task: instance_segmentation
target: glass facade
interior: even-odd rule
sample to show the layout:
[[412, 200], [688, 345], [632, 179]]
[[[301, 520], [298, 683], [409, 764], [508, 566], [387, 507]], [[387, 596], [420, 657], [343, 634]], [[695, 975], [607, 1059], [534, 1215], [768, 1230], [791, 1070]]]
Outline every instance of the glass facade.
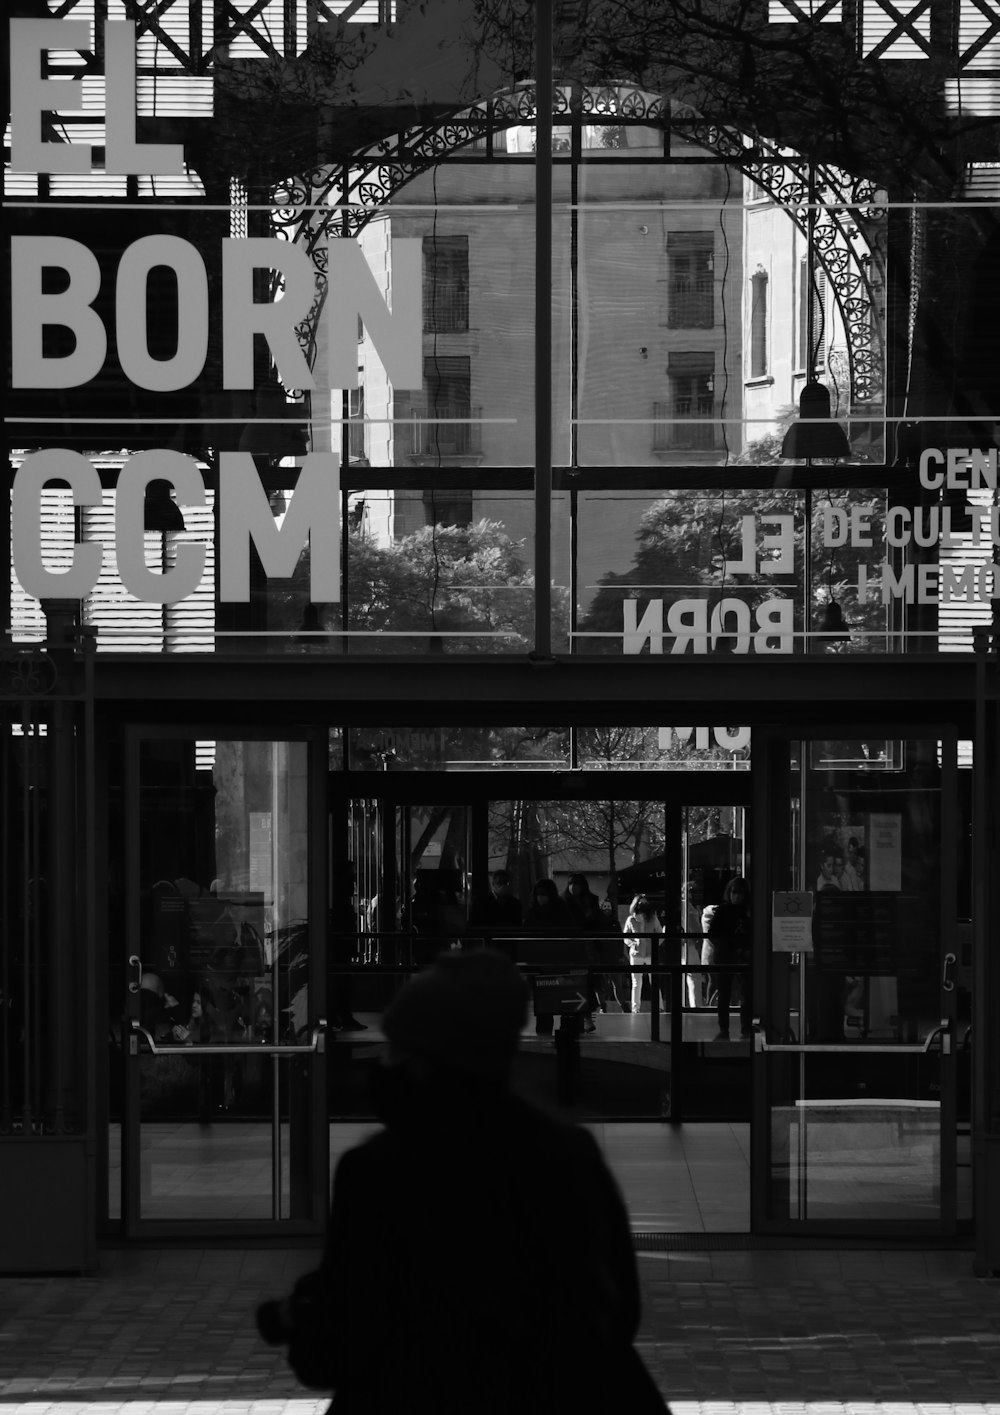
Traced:
[[[360, 3], [111, 5], [49, 0], [46, 21], [12, 20], [12, 109], [6, 141], [10, 287], [6, 524], [12, 563], [2, 591], [5, 971], [0, 982], [1, 1143], [60, 1137], [93, 1153], [104, 1232], [318, 1230], [338, 1120], [364, 1127], [382, 1009], [403, 979], [447, 947], [499, 940], [535, 981], [559, 965], [586, 976], [588, 1031], [576, 1096], [556, 1095], [546, 1028], [525, 1030], [523, 1089], [592, 1117], [739, 1122], [753, 1129], [752, 1223], [760, 1232], [845, 1231], [885, 1222], [951, 1234], [1000, 1175], [991, 1098], [1000, 1093], [1000, 1057], [988, 1023], [1000, 992], [993, 861], [997, 755], [996, 612], [1000, 558], [1000, 19], [978, 0], [934, 0], [909, 18], [887, 0], [745, 6], [739, 18], [640, 4], [624, 37], [617, 5], [489, 7]], [[581, 956], [530, 946], [529, 906], [542, 879], [562, 892], [586, 875], [599, 911]], [[752, 910], [739, 946], [719, 945], [707, 931], [731, 881], [742, 878]], [[496, 870], [507, 871], [522, 917], [507, 933], [479, 915]], [[621, 940], [632, 900], [646, 896], [657, 934], [636, 965]], [[777, 898], [809, 898], [806, 933], [783, 922]]]

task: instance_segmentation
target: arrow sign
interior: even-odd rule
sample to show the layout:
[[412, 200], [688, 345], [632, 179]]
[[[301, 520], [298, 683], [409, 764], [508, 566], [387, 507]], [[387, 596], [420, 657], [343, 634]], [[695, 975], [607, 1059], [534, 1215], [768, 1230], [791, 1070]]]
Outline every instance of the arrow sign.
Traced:
[[534, 1009], [536, 1014], [573, 1015], [580, 1013], [587, 1007], [586, 972], [538, 977], [534, 980]]

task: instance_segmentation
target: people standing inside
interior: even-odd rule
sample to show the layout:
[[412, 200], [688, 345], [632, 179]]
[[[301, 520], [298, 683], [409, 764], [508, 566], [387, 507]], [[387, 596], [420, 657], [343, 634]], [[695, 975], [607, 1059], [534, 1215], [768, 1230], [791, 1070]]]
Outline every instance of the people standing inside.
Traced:
[[[702, 915], [704, 904], [704, 891], [702, 883], [696, 876], [690, 876], [682, 888], [682, 926], [685, 936], [682, 947], [682, 959], [687, 966], [700, 965], [702, 946]], [[705, 1002], [706, 980], [704, 973], [686, 973], [684, 977], [684, 994], [688, 1008], [695, 1009]]]
[[[570, 930], [571, 920], [554, 880], [546, 878], [537, 881], [532, 890], [532, 897], [524, 918], [524, 929], [530, 933], [565, 937]], [[537, 1035], [551, 1035], [553, 1031], [553, 1018], [550, 1014], [536, 1012], [535, 1029]], [[530, 963], [532, 948], [528, 943], [523, 950], [524, 956], [522, 961]]]
[[461, 948], [461, 937], [466, 925], [466, 911], [461, 899], [464, 883], [462, 870], [458, 867], [440, 867], [429, 869], [420, 869], [415, 878], [411, 917], [414, 931], [413, 948], [414, 962], [421, 966], [431, 963], [442, 949]]
[[857, 837], [851, 835], [847, 842], [845, 863], [840, 882], [842, 889], [852, 892], [860, 892], [865, 890], [860, 846]]
[[842, 886], [836, 871], [836, 860], [834, 851], [832, 847], [825, 847], [822, 851], [820, 858], [820, 868], [816, 883], [816, 892], [841, 890]]
[[[655, 907], [645, 895], [637, 895], [633, 900], [623, 928], [631, 966], [648, 971], [654, 955], [654, 940], [663, 932]], [[640, 1010], [644, 972], [633, 971], [631, 978], [631, 1011], [637, 1014]], [[650, 1007], [657, 1005], [650, 989]]]
[[716, 1040], [728, 1040], [730, 1035], [730, 1006], [734, 976], [739, 977], [743, 986], [740, 1008], [741, 1038], [750, 1037], [752, 1020], [751, 923], [749, 888], [744, 876], [735, 876], [726, 884], [721, 904], [707, 906], [702, 915], [702, 926], [706, 936], [702, 949], [702, 964], [710, 968], [726, 968], [743, 964], [747, 971], [737, 974], [727, 971], [714, 972], [713, 983], [717, 997], [717, 1010], [719, 1030]]
[[[545, 1114], [513, 1094], [508, 1079], [527, 1011], [527, 987], [506, 958], [489, 949], [447, 954], [400, 992], [382, 1015], [389, 1051], [376, 1076], [374, 1100], [385, 1128], [342, 1157], [336, 1171], [328, 1235], [319, 1268], [300, 1280], [289, 1300], [262, 1306], [257, 1323], [267, 1341], [288, 1344], [288, 1362], [305, 1385], [334, 1393], [329, 1415], [395, 1415], [418, 1408], [439, 1415], [575, 1415], [591, 1411], [663, 1415], [666, 1406], [634, 1346], [640, 1318], [640, 1290], [627, 1213], [617, 1187], [589, 1132]], [[584, 1236], [567, 1244], [566, 1232]]]
[[468, 931], [474, 935], [490, 941], [516, 962], [516, 940], [508, 935], [521, 928], [523, 920], [523, 908], [513, 891], [512, 876], [508, 870], [502, 868], [492, 871], [489, 892], [474, 899], [468, 915]]
[[613, 955], [607, 946], [611, 943], [609, 924], [604, 915], [598, 897], [591, 889], [586, 874], [575, 873], [570, 876], [561, 898], [565, 906], [572, 930], [586, 939], [587, 960], [590, 965], [588, 983], [588, 1010], [583, 1019], [584, 1032], [596, 1031], [593, 1015], [595, 1010], [605, 1010], [602, 999], [614, 987], [610, 982], [611, 972], [621, 960], [616, 940]]

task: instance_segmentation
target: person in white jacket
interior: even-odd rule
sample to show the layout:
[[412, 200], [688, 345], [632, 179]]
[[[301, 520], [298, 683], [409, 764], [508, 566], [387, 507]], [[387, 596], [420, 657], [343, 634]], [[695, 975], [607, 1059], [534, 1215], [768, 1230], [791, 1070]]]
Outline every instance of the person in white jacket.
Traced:
[[[653, 958], [653, 935], [660, 935], [663, 931], [653, 904], [645, 895], [637, 895], [633, 901], [623, 928], [630, 964], [634, 967], [648, 968]], [[643, 972], [633, 972], [631, 976], [632, 981], [631, 994], [632, 999], [631, 1010], [636, 1013], [640, 1012]]]

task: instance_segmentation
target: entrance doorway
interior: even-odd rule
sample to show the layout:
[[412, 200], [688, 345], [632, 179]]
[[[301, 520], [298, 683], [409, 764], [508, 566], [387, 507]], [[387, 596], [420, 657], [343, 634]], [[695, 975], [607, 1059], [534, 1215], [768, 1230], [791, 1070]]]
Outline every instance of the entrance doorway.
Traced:
[[[375, 1006], [393, 967], [423, 967], [443, 948], [484, 941], [507, 951], [532, 979], [552, 972], [559, 958], [545, 939], [552, 932], [583, 940], [576, 963], [588, 972], [591, 991], [582, 1007], [581, 1067], [571, 1099], [560, 1093], [550, 1025], [529, 1022], [518, 1064], [518, 1081], [528, 1095], [592, 1122], [712, 1120], [748, 1124], [750, 1116], [750, 1044], [736, 1021], [729, 1040], [720, 1035], [719, 982], [729, 982], [734, 1020], [751, 985], [749, 949], [745, 968], [702, 969], [703, 910], [720, 904], [729, 880], [750, 875], [749, 773], [638, 773], [562, 774], [396, 773], [364, 777], [365, 795], [345, 794], [340, 780], [331, 801], [331, 824], [347, 820], [346, 850], [357, 879], [359, 977], [353, 979], [354, 1010]], [[653, 929], [633, 963], [623, 931], [633, 902], [642, 899], [652, 906]], [[363, 1115], [368, 1091], [359, 1077], [346, 1086], [344, 1076], [330, 1094], [331, 1115]], [[376, 1033], [338, 1036], [340, 1052], [350, 1045], [359, 1063], [372, 1059]], [[533, 907], [536, 890], [546, 880], [556, 901], [549, 926]], [[583, 880], [589, 917], [571, 914], [570, 884]], [[507, 874], [507, 923], [495, 908], [494, 875]]]
[[[971, 999], [959, 935], [961, 854], [943, 843], [961, 840], [956, 741], [942, 729], [900, 739], [873, 731], [855, 740], [757, 730], [754, 770], [474, 768], [360, 770], [335, 758], [325, 729], [257, 731], [136, 727], [128, 734], [121, 864], [112, 863], [110, 1006], [112, 1059], [107, 1153], [109, 1218], [130, 1235], [321, 1231], [332, 1160], [374, 1123], [368, 1083], [381, 1056], [381, 1011], [397, 989], [442, 948], [488, 942], [508, 950], [536, 986], [514, 1080], [523, 1094], [591, 1126], [626, 1191], [636, 1228], [772, 1233], [950, 1233], [972, 1214], [968, 1130], [958, 1098], [968, 1056]], [[702, 962], [706, 915], [739, 877], [750, 882], [750, 951]], [[591, 914], [548, 930], [528, 914], [542, 879], [565, 909], [581, 875]], [[625, 922], [637, 895], [653, 907], [647, 954], [626, 954]], [[579, 1021], [570, 1088], [556, 1041], [570, 1017]], [[540, 1006], [541, 981], [573, 983], [568, 1006]], [[497, 870], [506, 872], [517, 918], [493, 905]], [[719, 975], [729, 974], [731, 1028], [719, 1013]]]
[[922, 737], [886, 738], [884, 728], [846, 739], [835, 727], [804, 740], [763, 736], [754, 745], [763, 768], [758, 785], [768, 844], [754, 863], [760, 888], [755, 931], [762, 1008], [755, 1036], [754, 1229], [775, 1232], [954, 1232], [960, 1216], [972, 1214], [967, 1140], [960, 1152], [956, 1099], [960, 1056], [968, 1044], [971, 995], [960, 985], [957, 882], [961, 862], [955, 736], [943, 730]]
[[[720, 1038], [716, 972], [701, 967], [702, 911], [720, 903], [729, 879], [750, 876], [752, 859], [749, 771], [597, 772], [593, 773], [381, 771], [357, 776], [358, 795], [339, 773], [331, 777], [331, 827], [334, 838], [346, 819], [346, 845], [333, 858], [350, 858], [357, 883], [358, 963], [351, 981], [352, 1007], [368, 1030], [337, 1032], [328, 1056], [331, 1162], [370, 1127], [367, 1075], [379, 1062], [381, 1003], [395, 982], [392, 969], [423, 967], [444, 947], [488, 942], [509, 952], [534, 979], [553, 973], [546, 935], [531, 907], [536, 884], [549, 879], [562, 910], [571, 880], [584, 875], [595, 913], [589, 938], [594, 988], [585, 1009], [589, 1029], [578, 1038], [580, 1065], [571, 1097], [559, 1094], [558, 1025], [528, 1017], [513, 1082], [528, 1099], [572, 1116], [592, 1130], [621, 1186], [635, 1231], [749, 1232], [750, 1218], [751, 1043], [739, 1035], [740, 1000], [750, 972], [732, 977], [732, 1039]], [[622, 928], [637, 896], [651, 901], [659, 935], [648, 971], [632, 973]], [[498, 870], [510, 876], [499, 907], [493, 878]]]
[[317, 940], [322, 938], [321, 875], [323, 818], [311, 783], [319, 740], [316, 735], [160, 729], [130, 732], [126, 751], [125, 892], [111, 974], [111, 1097], [107, 1153], [109, 1212], [130, 1236], [320, 1231], [327, 1205], [326, 1148], [316, 1143], [322, 1131], [324, 1020], [316, 1001]]

